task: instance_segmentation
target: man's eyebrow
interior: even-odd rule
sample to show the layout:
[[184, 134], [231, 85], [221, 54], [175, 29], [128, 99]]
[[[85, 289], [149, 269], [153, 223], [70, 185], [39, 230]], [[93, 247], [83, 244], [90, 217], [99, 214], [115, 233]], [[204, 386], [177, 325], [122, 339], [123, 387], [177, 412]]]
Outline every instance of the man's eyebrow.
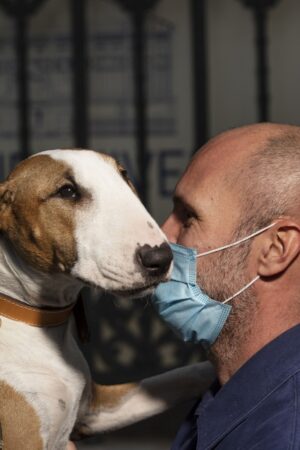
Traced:
[[184, 199], [181, 195], [177, 194], [174, 194], [173, 199], [174, 206], [177, 207], [175, 206], [183, 207], [189, 211], [194, 212], [196, 213], [195, 208]]
[[178, 194], [174, 194], [173, 197], [173, 202], [175, 206], [180, 205], [184, 205], [185, 203], [184, 199]]

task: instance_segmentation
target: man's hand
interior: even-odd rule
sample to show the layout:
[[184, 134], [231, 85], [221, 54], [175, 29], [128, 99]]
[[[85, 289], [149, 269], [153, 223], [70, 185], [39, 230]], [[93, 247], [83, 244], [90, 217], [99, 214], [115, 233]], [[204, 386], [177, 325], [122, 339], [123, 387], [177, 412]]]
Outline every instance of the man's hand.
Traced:
[[74, 443], [70, 441], [69, 440], [66, 450], [75, 450], [77, 449]]

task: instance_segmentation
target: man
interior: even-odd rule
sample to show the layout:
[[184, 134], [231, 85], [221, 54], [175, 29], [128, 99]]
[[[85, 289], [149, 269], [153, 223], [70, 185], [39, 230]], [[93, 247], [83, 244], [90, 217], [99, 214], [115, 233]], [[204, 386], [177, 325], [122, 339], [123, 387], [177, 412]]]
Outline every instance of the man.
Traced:
[[[181, 427], [172, 446], [172, 450], [236, 450], [280, 450], [300, 448], [300, 233], [300, 127], [270, 124], [258, 124], [226, 132], [211, 140], [195, 155], [176, 188], [173, 211], [162, 228], [171, 242], [196, 249], [201, 257], [196, 259], [197, 283], [211, 299], [217, 300], [219, 305], [226, 299], [231, 310], [212, 345], [207, 347], [208, 356], [216, 368], [218, 380], [202, 400], [196, 405]], [[229, 243], [237, 243], [222, 250]], [[219, 250], [206, 254], [211, 249]]]

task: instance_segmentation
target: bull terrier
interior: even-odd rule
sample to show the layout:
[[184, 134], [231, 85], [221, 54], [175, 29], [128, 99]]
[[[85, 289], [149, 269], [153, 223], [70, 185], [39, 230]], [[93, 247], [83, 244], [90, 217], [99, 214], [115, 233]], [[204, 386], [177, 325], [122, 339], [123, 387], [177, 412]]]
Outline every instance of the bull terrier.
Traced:
[[71, 314], [81, 289], [85, 286], [92, 286], [128, 299], [149, 294], [157, 284], [167, 280], [172, 269], [172, 254], [165, 236], [139, 200], [123, 167], [110, 156], [90, 150], [52, 150], [37, 154], [20, 163], [0, 186], [0, 424], [4, 450], [65, 450], [71, 435], [79, 437], [118, 428], [161, 412], [177, 403], [200, 396], [211, 382], [214, 373], [208, 362], [181, 368], [134, 383], [110, 386], [98, 385], [92, 381], [88, 366], [75, 340]]

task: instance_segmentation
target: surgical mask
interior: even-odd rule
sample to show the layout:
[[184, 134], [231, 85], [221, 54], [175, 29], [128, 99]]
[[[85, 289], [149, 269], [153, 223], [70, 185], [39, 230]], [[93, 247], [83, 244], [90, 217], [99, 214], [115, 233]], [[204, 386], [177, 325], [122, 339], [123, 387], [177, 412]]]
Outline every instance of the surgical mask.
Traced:
[[246, 285], [242, 287], [239, 291], [222, 302], [210, 298], [201, 288], [197, 283], [196, 258], [203, 257], [236, 246], [254, 237], [272, 227], [274, 223], [272, 224], [257, 231], [237, 241], [218, 248], [201, 253], [197, 253], [195, 249], [189, 248], [176, 244], [170, 244], [173, 254], [173, 269], [170, 281], [158, 285], [152, 297], [154, 305], [160, 315], [183, 340], [202, 344], [205, 348], [209, 348], [215, 341], [221, 332], [232, 308], [227, 303], [247, 289], [259, 279], [259, 274]]

